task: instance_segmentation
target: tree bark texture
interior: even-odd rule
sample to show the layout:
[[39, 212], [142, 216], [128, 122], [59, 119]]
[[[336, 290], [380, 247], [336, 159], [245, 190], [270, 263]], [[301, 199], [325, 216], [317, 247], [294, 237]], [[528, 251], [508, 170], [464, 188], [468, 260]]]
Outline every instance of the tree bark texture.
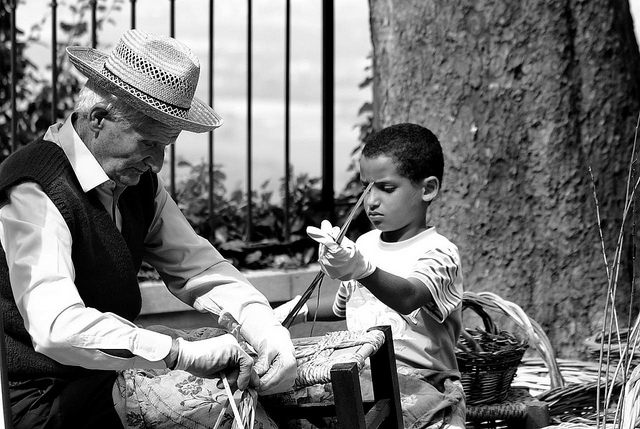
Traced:
[[[441, 194], [430, 210], [430, 222], [457, 244], [461, 252], [466, 290], [491, 291], [523, 307], [528, 316], [541, 323], [560, 357], [582, 357], [584, 338], [601, 331], [608, 282], [596, 212], [597, 195], [607, 260], [610, 266], [620, 229], [637, 118], [640, 112], [639, 55], [627, 0], [592, 1], [566, 0], [370, 0], [371, 37], [373, 42], [375, 129], [399, 122], [416, 122], [429, 128], [440, 138], [445, 154], [445, 173]], [[630, 235], [634, 223], [629, 221], [616, 301], [622, 322], [628, 313], [637, 314], [629, 309], [633, 255]]]

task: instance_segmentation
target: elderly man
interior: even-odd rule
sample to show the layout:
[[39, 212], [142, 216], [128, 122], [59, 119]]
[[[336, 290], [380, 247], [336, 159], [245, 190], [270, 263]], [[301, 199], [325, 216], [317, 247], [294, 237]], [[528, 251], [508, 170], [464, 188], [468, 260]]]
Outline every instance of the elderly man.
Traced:
[[[186, 46], [174, 39], [137, 30], [126, 32], [109, 55], [85, 47], [67, 47], [70, 62], [88, 79], [79, 96], [76, 109], [63, 124], [52, 125], [42, 139], [20, 149], [0, 165], [0, 242], [4, 253], [0, 259], [0, 290], [5, 329], [12, 410], [15, 428], [113, 428], [122, 426], [112, 395], [116, 375], [129, 368], [178, 369], [203, 378], [222, 378], [242, 390], [251, 385], [264, 395], [290, 389], [295, 376], [294, 349], [288, 332], [276, 319], [267, 301], [209, 242], [195, 234], [158, 177], [166, 147], [175, 142], [181, 131], [208, 132], [223, 124], [213, 109], [194, 97], [199, 75], [199, 61]], [[142, 306], [137, 274], [143, 260], [155, 267], [171, 293], [200, 312], [232, 320], [239, 325], [239, 336], [227, 334], [190, 342], [171, 334], [171, 329], [143, 329], [134, 324]], [[246, 351], [256, 352], [255, 362]], [[241, 347], [238, 338], [249, 347]]]

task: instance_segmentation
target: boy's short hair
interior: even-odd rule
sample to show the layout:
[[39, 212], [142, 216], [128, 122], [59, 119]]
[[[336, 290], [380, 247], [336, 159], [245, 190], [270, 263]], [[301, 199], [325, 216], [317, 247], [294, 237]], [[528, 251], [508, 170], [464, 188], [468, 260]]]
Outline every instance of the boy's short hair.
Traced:
[[362, 156], [369, 158], [375, 158], [381, 156], [389, 156], [395, 164], [400, 175], [416, 183], [427, 177], [434, 176], [442, 183], [444, 164], [442, 148], [436, 136], [428, 129], [420, 125], [409, 123], [402, 123], [389, 126], [377, 132], [373, 133], [367, 141], [362, 151]]

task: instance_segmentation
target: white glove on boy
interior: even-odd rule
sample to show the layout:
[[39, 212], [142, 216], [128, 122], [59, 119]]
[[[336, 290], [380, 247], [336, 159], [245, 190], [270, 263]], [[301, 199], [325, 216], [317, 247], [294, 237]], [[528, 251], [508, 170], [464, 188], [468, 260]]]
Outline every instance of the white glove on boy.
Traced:
[[318, 261], [322, 269], [327, 275], [333, 279], [339, 279], [344, 281], [354, 279], [360, 279], [371, 275], [376, 269], [375, 265], [366, 259], [357, 249], [354, 242], [346, 237], [344, 237], [339, 245], [336, 241], [339, 233], [339, 227], [333, 227], [328, 220], [321, 221], [321, 228], [310, 226], [306, 229], [308, 235], [313, 239], [320, 244]]

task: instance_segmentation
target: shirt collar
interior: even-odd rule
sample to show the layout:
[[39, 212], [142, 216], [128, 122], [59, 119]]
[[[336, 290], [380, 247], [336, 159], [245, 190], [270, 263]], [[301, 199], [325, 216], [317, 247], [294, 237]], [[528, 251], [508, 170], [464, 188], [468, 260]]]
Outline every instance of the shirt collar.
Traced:
[[51, 141], [59, 145], [63, 150], [69, 161], [80, 184], [85, 193], [105, 183], [111, 181], [98, 162], [76, 132], [73, 126], [73, 120], [77, 114], [76, 112], [69, 116], [63, 124], [55, 124], [49, 127], [44, 137], [45, 140]]

